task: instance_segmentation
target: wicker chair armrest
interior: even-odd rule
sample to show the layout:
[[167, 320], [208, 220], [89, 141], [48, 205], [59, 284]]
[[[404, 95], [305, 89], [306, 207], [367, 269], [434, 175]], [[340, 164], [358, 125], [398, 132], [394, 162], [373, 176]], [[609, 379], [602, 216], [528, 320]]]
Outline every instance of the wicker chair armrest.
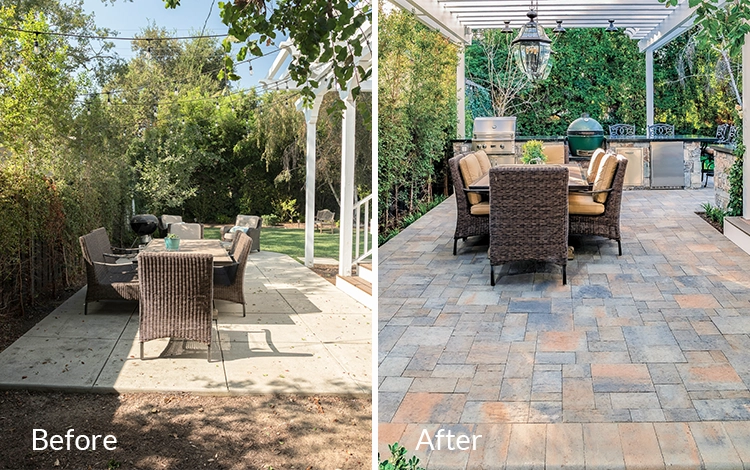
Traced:
[[139, 248], [128, 248], [116, 247], [112, 247], [113, 252], [115, 252], [115, 254], [134, 254], [134, 255], [139, 253]]
[[224, 225], [220, 227], [220, 234], [222, 240], [223, 238], [223, 236], [235, 225]]
[[108, 267], [119, 268], [128, 268], [135, 265], [132, 263], [123, 264], [119, 263], [112, 263], [96, 262], [96, 261], [92, 263], [96, 266]]
[[593, 195], [603, 193], [609, 193], [613, 191], [613, 188], [607, 188], [609, 189], [595, 191], [591, 190], [579, 190], [573, 189], [569, 190], [570, 193], [585, 194], [589, 194]]

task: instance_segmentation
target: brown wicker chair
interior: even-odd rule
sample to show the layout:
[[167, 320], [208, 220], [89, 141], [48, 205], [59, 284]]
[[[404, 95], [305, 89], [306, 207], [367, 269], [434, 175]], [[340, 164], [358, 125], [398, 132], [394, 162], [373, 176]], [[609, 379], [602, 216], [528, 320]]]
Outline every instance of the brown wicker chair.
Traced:
[[618, 255], [622, 255], [620, 224], [620, 218], [622, 194], [625, 174], [627, 165], [627, 159], [621, 155], [617, 155], [617, 166], [610, 190], [606, 200], [604, 203], [605, 209], [603, 214], [597, 215], [579, 215], [571, 214], [569, 217], [569, 225], [570, 235], [594, 235], [608, 238], [617, 241], [618, 247]]
[[487, 235], [489, 232], [489, 216], [485, 215], [472, 215], [470, 211], [470, 204], [464, 188], [465, 188], [459, 165], [460, 160], [469, 154], [467, 153], [457, 155], [449, 160], [449, 164], [457, 207], [456, 227], [454, 237], [453, 255], [457, 254], [457, 242], [459, 238], [465, 241], [467, 237]]
[[144, 342], [160, 338], [177, 338], [201, 342], [208, 345], [208, 358], [210, 362], [212, 323], [213, 273], [213, 257], [209, 254], [197, 253], [164, 252], [154, 253], [144, 252], [139, 256], [138, 269], [140, 282], [139, 325], [140, 357], [142, 361], [144, 354]]
[[244, 294], [244, 273], [249, 253], [253, 244], [253, 240], [244, 233], [240, 231], [235, 235], [236, 245], [233, 251], [232, 256], [235, 262], [228, 266], [218, 266], [214, 268], [214, 299], [224, 300], [242, 304], [243, 310], [243, 318], [246, 314], [246, 308]]
[[79, 237], [87, 276], [87, 288], [83, 314], [87, 315], [87, 309], [89, 301], [110, 300], [139, 300], [137, 272], [135, 265], [131, 263], [119, 264], [112, 262], [123, 255], [114, 254], [105, 228], [101, 227], [86, 235]]
[[556, 263], [562, 265], [562, 283], [566, 285], [566, 271], [568, 248], [568, 167], [545, 165], [496, 166], [490, 170], [490, 243], [489, 254], [491, 270], [491, 285], [495, 286], [494, 266], [514, 261], [531, 260]]
[[[262, 226], [262, 218], [258, 216], [246, 215], [237, 215], [234, 226], [227, 225], [220, 228], [221, 239], [225, 241], [231, 241], [233, 238], [236, 231], [242, 231], [248, 235], [253, 241], [251, 251], [260, 251], [260, 238]], [[246, 228], [246, 230], [237, 230], [240, 228]], [[236, 230], [233, 232], [232, 229]]]

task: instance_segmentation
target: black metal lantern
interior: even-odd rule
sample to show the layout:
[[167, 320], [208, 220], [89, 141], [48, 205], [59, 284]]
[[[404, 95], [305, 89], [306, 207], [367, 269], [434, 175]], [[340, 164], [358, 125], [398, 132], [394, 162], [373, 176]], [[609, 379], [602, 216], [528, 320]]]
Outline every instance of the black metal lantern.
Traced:
[[514, 55], [519, 66], [531, 80], [537, 80], [546, 78], [549, 74], [551, 52], [551, 41], [542, 28], [535, 20], [537, 14], [535, 10], [531, 9], [527, 14], [529, 21], [521, 29], [518, 36], [511, 42], [511, 48]]

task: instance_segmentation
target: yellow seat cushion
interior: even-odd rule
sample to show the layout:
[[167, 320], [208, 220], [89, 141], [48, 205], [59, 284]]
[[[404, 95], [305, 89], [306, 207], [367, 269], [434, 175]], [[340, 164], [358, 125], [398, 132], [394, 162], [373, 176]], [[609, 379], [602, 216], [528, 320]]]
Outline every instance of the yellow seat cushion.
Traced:
[[543, 152], [547, 158], [546, 164], [565, 164], [565, 147], [563, 143], [548, 143], [543, 145]]
[[[467, 187], [480, 178], [484, 174], [481, 170], [481, 167], [475, 154], [471, 153], [464, 157], [459, 162], [459, 166], [465, 187]], [[471, 205], [477, 204], [481, 202], [481, 195], [473, 192], [466, 192], [468, 200]]]
[[485, 201], [486, 202], [482, 202], [475, 204], [470, 207], [470, 214], [480, 216], [489, 215], [490, 209], [489, 202]]
[[574, 215], [589, 215], [594, 216], [603, 214], [605, 210], [605, 205], [594, 201], [591, 194], [570, 193], [568, 198], [569, 208], [569, 214]]
[[591, 157], [587, 171], [587, 179], [589, 183], [593, 183], [595, 179], [600, 165], [601, 159], [606, 153], [603, 149], [599, 148], [594, 151]]
[[600, 203], [605, 203], [608, 195], [608, 192], [596, 193], [596, 191], [602, 191], [611, 188], [614, 177], [617, 167], [617, 155], [609, 153], [602, 158], [592, 189], [595, 193], [593, 196], [594, 201]]
[[477, 150], [474, 154], [478, 161], [481, 170], [483, 175], [489, 172], [491, 165], [490, 159], [484, 150]]

